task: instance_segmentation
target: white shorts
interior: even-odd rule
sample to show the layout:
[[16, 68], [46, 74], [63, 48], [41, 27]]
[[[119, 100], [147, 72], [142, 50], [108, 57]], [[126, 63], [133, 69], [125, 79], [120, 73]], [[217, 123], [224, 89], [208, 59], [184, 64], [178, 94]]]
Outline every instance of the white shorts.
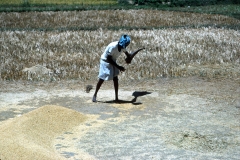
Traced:
[[119, 75], [119, 69], [116, 68], [116, 67], [109, 63], [101, 59], [100, 61], [100, 65], [98, 78], [102, 79], [103, 80], [113, 80], [113, 78]]

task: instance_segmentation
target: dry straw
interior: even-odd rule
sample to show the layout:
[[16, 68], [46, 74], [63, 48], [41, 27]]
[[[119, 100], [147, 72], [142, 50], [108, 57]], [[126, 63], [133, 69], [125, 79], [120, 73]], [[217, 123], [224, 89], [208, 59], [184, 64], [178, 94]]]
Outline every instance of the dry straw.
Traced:
[[221, 15], [213, 15], [196, 13], [180, 12], [163, 11], [153, 10], [104, 10], [102, 11], [85, 11], [79, 12], [75, 11], [71, 12], [25, 12], [19, 13], [15, 12], [11, 13], [0, 13], [0, 20], [1, 28], [5, 28], [7, 29], [11, 28], [26, 29], [26, 28], [35, 29], [41, 28], [42, 29], [46, 29], [73, 28], [83, 28], [87, 29], [99, 27], [104, 28], [117, 28], [122, 26], [132, 28], [142, 28], [178, 26], [192, 26], [215, 25], [235, 25], [240, 23], [239, 20], [225, 16]]
[[[27, 75], [22, 72], [24, 68], [31, 67], [39, 64], [53, 71], [55, 79], [79, 78], [84, 80], [95, 79], [97, 75], [100, 56], [106, 45], [112, 41], [118, 40], [123, 31], [114, 31], [96, 30], [98, 31], [58, 32], [38, 32], [34, 31], [30, 32], [12, 32], [14, 31], [1, 32], [1, 61], [1, 78], [5, 80], [10, 79], [26, 79]], [[153, 78], [165, 76], [188, 76], [188, 73], [184, 72], [190, 66], [208, 66], [217, 65], [222, 66], [224, 65], [233, 66], [233, 70], [239, 67], [240, 39], [240, 35], [239, 31], [221, 29], [207, 28], [201, 28], [199, 29], [171, 29], [143, 31], [129, 31], [128, 33], [132, 38], [132, 43], [128, 49], [130, 51], [142, 46], [146, 46], [146, 50], [138, 54], [126, 71], [128, 78], [136, 79], [147, 78]], [[239, 72], [234, 73], [229, 73], [230, 76], [239, 76]], [[122, 55], [119, 61], [120, 64], [124, 63]], [[201, 74], [198, 70], [196, 74]]]
[[[124, 30], [114, 31], [104, 29], [100, 29], [93, 31], [66, 31], [62, 32], [54, 31], [49, 32], [33, 31], [4, 31], [0, 32], [0, 55], [1, 59], [0, 78], [3, 80], [17, 80], [21, 79], [40, 80], [52, 80], [71, 79], [92, 80], [97, 78], [100, 56], [108, 43], [118, 40], [123, 33], [129, 34], [133, 41], [127, 50], [133, 51], [140, 47], [146, 47], [146, 50], [142, 51], [136, 56], [131, 65], [125, 67], [127, 68], [126, 72], [121, 75], [120, 79], [132, 79], [153, 78], [170, 76], [174, 77], [183, 76], [190, 76], [194, 75], [212, 77], [222, 76], [225, 77], [239, 77], [240, 73], [239, 67], [240, 43], [240, 35], [239, 31], [226, 29], [222, 28], [220, 29], [209, 27], [202, 27], [194, 29], [170, 29], [134, 30], [128, 31]], [[147, 26], [152, 26], [162, 24], [166, 25], [189, 24], [199, 25], [211, 22], [235, 24], [239, 24], [238, 20], [217, 15], [211, 16], [212, 15], [155, 11], [138, 10], [122, 11], [100, 11], [92, 12], [88, 11], [80, 12], [62, 12], [24, 13], [0, 13], [3, 26], [8, 27], [28, 27], [33, 28], [37, 26], [44, 27], [73, 26], [81, 24], [84, 27], [93, 25], [98, 26], [105, 26], [118, 25], [117, 18], [125, 25], [134, 26]], [[29, 74], [23, 72], [25, 68], [29, 68], [38, 65], [51, 71], [51, 74], [43, 76], [33, 71], [29, 78]], [[119, 60], [120, 65], [125, 63], [123, 55]], [[188, 17], [182, 17], [181, 13]], [[127, 21], [132, 18], [133, 22]], [[142, 18], [147, 21], [143, 23]], [[151, 12], [151, 14], [146, 14], [146, 12]]]

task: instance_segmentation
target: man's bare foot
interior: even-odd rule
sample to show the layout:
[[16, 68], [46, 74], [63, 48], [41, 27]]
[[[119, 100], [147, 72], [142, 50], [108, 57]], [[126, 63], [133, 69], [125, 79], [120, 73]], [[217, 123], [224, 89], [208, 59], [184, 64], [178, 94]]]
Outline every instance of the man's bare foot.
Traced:
[[115, 99], [114, 102], [117, 103], [122, 103], [124, 101], [117, 99]]
[[93, 102], [97, 102], [96, 97], [97, 96], [93, 96], [92, 101]]

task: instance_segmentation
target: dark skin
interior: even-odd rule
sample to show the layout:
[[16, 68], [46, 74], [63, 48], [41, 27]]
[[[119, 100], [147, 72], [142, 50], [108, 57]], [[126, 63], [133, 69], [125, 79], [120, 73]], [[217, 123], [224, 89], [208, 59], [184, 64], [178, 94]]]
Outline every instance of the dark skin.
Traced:
[[[113, 78], [113, 82], [115, 91], [115, 102], [118, 102], [116, 103], [120, 102], [118, 98], [118, 78], [117, 76]], [[114, 66], [122, 72], [126, 71], [124, 70], [126, 69], [122, 66], [120, 66], [115, 62], [113, 61], [112, 56], [108, 56], [107, 59], [107, 60], [110, 64]], [[93, 96], [97, 97], [97, 94], [102, 85], [104, 81], [104, 80], [99, 78], [96, 88], [95, 92]], [[127, 53], [129, 52], [124, 52], [127, 58], [131, 58], [131, 54]], [[118, 51], [120, 52], [122, 48], [118, 43]], [[142, 48], [134, 52], [134, 57], [136, 53], [145, 48]], [[126, 59], [126, 63], [128, 64], [132, 62], [130, 61], [129, 63]]]
[[[117, 102], [119, 101], [118, 96], [118, 86], [119, 86], [118, 82], [118, 78], [117, 76], [113, 78], [114, 87], [115, 91], [115, 101]], [[125, 70], [125, 68], [121, 66], [120, 66], [115, 62], [112, 60], [112, 56], [108, 56], [107, 59], [108, 62], [112, 65], [119, 69], [122, 72], [126, 71]], [[99, 80], [96, 86], [96, 90], [95, 91], [94, 96], [97, 97], [97, 94], [100, 88], [104, 81], [104, 80], [99, 78]], [[122, 48], [121, 47], [118, 43], [118, 51], [120, 52]], [[124, 52], [127, 57], [129, 56], [129, 53], [128, 52]]]

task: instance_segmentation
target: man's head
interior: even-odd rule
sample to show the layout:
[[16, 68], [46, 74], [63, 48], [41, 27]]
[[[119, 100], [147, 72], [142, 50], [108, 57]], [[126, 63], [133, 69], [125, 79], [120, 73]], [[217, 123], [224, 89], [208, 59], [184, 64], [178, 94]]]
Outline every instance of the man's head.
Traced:
[[123, 48], [125, 48], [130, 44], [131, 38], [127, 35], [122, 35], [119, 41], [119, 45]]

